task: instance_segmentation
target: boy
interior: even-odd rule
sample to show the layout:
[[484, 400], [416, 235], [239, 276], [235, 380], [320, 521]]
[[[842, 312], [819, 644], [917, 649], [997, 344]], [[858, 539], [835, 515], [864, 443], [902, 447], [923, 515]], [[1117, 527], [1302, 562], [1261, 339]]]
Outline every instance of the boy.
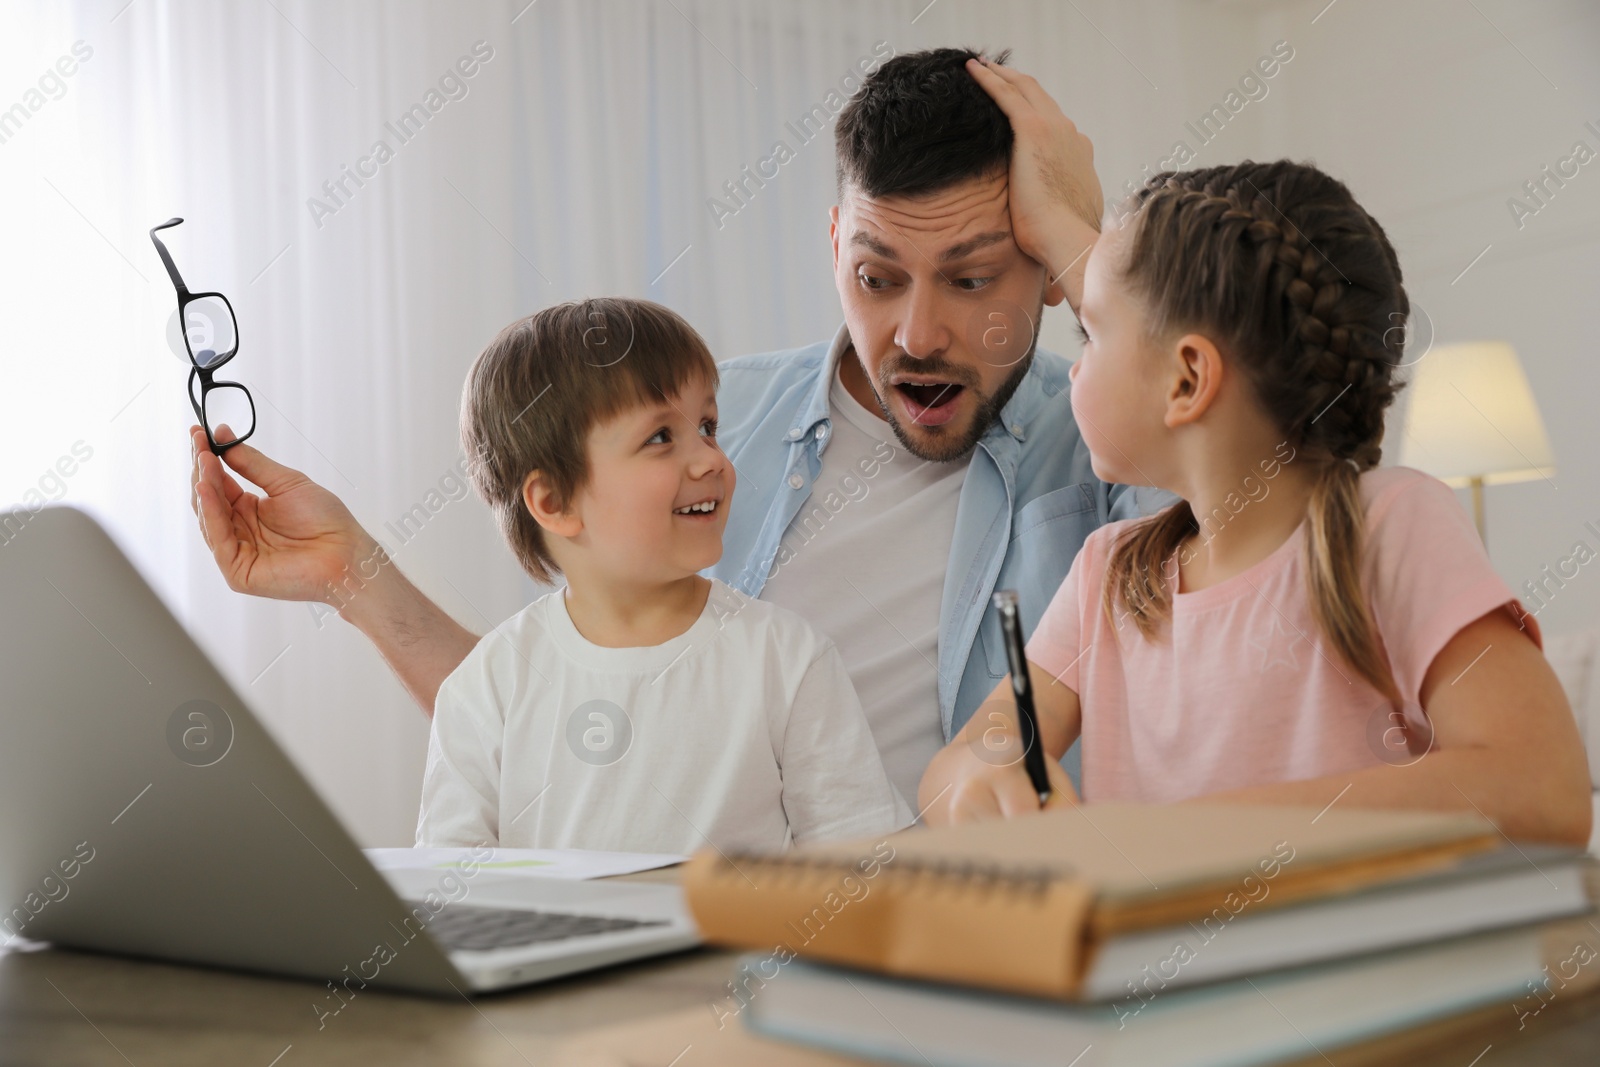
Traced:
[[781, 849], [793, 842], [889, 832], [912, 822], [911, 812], [889, 782], [837, 648], [796, 614], [749, 597], [696, 573], [718, 561], [736, 472], [715, 441], [717, 368], [701, 337], [674, 312], [643, 300], [595, 299], [548, 309], [509, 325], [479, 356], [464, 387], [460, 425], [471, 477], [523, 567], [540, 583], [563, 574], [568, 585], [539, 599], [486, 636], [446, 680], [437, 696], [416, 845], [473, 845], [686, 853], [708, 843], [720, 849]]

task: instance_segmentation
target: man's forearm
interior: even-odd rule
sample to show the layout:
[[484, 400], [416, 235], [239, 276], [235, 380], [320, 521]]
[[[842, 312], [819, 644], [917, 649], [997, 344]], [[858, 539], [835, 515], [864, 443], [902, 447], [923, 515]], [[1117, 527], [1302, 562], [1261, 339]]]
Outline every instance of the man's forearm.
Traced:
[[340, 608], [339, 614], [368, 637], [423, 711], [431, 717], [439, 687], [479, 641], [479, 636], [464, 628], [413, 585], [392, 562], [386, 561], [351, 600]]
[[1062, 218], [1048, 238], [1043, 248], [1044, 265], [1051, 280], [1062, 287], [1068, 303], [1076, 313], [1081, 307], [1085, 268], [1091, 251], [1100, 234], [1100, 230], [1076, 215], [1064, 212]]

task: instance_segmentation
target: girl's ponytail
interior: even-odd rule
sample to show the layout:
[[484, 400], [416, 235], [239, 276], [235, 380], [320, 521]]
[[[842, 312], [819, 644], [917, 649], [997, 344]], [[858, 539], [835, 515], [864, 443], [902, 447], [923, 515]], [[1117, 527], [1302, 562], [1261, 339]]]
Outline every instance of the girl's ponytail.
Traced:
[[1199, 530], [1189, 503], [1182, 500], [1159, 513], [1130, 527], [1114, 548], [1103, 590], [1102, 608], [1109, 623], [1114, 629], [1119, 627], [1119, 607], [1124, 606], [1144, 639], [1154, 638], [1158, 622], [1170, 614], [1171, 598], [1167, 582], [1170, 559], [1175, 566], [1175, 554], [1184, 539]]
[[1398, 710], [1402, 701], [1368, 605], [1362, 577], [1364, 542], [1364, 512], [1358, 492], [1358, 469], [1348, 460], [1334, 460], [1323, 467], [1314, 483], [1308, 507], [1305, 564], [1312, 615], [1338, 654]]

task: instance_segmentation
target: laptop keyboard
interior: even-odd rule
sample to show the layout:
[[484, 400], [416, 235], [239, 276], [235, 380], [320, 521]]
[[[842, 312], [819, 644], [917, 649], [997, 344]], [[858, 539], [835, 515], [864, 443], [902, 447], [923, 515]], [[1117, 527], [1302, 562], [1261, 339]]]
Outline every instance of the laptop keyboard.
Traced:
[[451, 904], [427, 924], [427, 931], [448, 950], [481, 951], [519, 947], [605, 933], [668, 925], [667, 920], [641, 920], [522, 909], [505, 909]]

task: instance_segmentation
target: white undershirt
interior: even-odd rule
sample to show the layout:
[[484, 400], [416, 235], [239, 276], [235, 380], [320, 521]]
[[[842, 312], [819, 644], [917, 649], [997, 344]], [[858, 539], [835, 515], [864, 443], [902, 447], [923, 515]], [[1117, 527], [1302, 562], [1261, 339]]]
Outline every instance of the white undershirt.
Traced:
[[[944, 742], [937, 685], [938, 640], [942, 594], [960, 493], [970, 460], [940, 462], [921, 460], [903, 448], [880, 413], [867, 410], [847, 392], [835, 369], [829, 395], [833, 427], [810, 498], [782, 536], [774, 574], [765, 584], [760, 598], [796, 612], [835, 642], [859, 698], [890, 779], [914, 811], [920, 777]], [[848, 348], [835, 363], [856, 357]]]

